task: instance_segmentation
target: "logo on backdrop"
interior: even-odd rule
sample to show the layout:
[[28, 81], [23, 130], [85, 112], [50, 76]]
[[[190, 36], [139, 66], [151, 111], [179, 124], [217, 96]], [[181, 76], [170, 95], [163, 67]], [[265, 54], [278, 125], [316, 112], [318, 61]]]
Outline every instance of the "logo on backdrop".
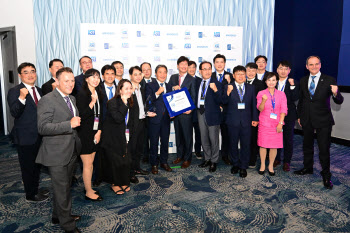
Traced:
[[198, 61], [200, 64], [203, 60], [203, 57], [198, 57]]
[[220, 52], [220, 44], [219, 43], [215, 43], [214, 46], [214, 52]]
[[198, 38], [203, 38], [203, 32], [198, 32]]
[[88, 30], [88, 35], [95, 35], [95, 30]]
[[227, 50], [231, 50], [231, 44], [227, 44]]
[[154, 61], [156, 62], [160, 62], [161, 60], [160, 56], [154, 56]]
[[122, 48], [129, 48], [129, 43], [122, 43]]
[[166, 33], [167, 36], [178, 36], [178, 33]]
[[141, 31], [137, 31], [137, 37], [141, 37]]
[[226, 37], [236, 37], [236, 34], [226, 34]]
[[160, 43], [158, 42], [154, 44], [153, 49], [155, 51], [160, 51]]
[[89, 42], [88, 49], [88, 51], [96, 51], [96, 47], [95, 42]]
[[214, 32], [214, 37], [220, 37], [220, 32]]
[[203, 49], [204, 48], [208, 48], [208, 46], [200, 45], [202, 46], [197, 46], [197, 48]]
[[92, 62], [96, 62], [96, 57], [94, 56], [90, 56], [90, 57], [92, 61]]
[[184, 39], [191, 39], [191, 34], [189, 30], [187, 30], [185, 31], [185, 35]]
[[191, 44], [190, 43], [186, 43], [184, 46], [185, 49], [191, 49]]
[[109, 43], [104, 43], [104, 49], [109, 49], [110, 48]]
[[156, 36], [160, 36], [160, 31], [154, 31], [153, 35]]
[[173, 44], [168, 44], [168, 49], [171, 50], [173, 49]]
[[127, 39], [128, 37], [128, 31], [125, 29], [124, 28], [121, 32], [121, 38], [123, 39]]

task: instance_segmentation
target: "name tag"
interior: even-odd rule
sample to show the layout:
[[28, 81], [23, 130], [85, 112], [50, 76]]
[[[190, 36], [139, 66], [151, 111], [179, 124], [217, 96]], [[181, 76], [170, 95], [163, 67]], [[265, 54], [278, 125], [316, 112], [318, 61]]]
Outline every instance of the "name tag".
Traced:
[[129, 129], [126, 129], [125, 131], [126, 141], [128, 144], [129, 140], [129, 136], [130, 138], [129, 133]]
[[200, 105], [205, 105], [205, 100], [204, 99], [200, 99]]
[[238, 109], [245, 109], [245, 103], [238, 103]]
[[277, 114], [273, 113], [271, 113], [270, 116], [271, 119], [275, 119], [276, 121], [277, 117]]
[[95, 117], [94, 120], [93, 130], [98, 130], [99, 120], [99, 118], [97, 117]]

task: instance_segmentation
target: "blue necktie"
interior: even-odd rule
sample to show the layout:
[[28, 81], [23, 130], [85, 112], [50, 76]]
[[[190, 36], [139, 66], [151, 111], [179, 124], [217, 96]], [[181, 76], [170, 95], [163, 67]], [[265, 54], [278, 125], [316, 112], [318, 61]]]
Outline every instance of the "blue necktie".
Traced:
[[107, 87], [109, 90], [109, 92], [110, 90], [108, 99], [109, 101], [112, 97], [113, 99], [113, 91], [112, 93], [113, 86], [111, 87]]
[[160, 83], [160, 86], [163, 87], [164, 83]]
[[314, 95], [315, 91], [315, 83], [314, 78], [315, 80], [316, 76], [311, 76], [312, 80], [310, 84], [309, 90], [311, 98], [311, 100]]
[[219, 82], [222, 82], [223, 76], [222, 74], [219, 74], [220, 80], [219, 78]]
[[151, 82], [149, 81], [151, 80], [147, 80], [147, 83]]

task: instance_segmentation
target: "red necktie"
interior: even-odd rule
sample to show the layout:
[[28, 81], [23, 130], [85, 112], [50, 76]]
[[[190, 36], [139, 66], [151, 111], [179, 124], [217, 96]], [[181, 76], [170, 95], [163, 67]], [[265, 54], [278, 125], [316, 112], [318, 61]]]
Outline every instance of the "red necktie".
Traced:
[[38, 104], [38, 99], [36, 94], [35, 87], [32, 87], [34, 100], [36, 105]]
[[179, 87], [181, 87], [181, 76], [179, 74]]

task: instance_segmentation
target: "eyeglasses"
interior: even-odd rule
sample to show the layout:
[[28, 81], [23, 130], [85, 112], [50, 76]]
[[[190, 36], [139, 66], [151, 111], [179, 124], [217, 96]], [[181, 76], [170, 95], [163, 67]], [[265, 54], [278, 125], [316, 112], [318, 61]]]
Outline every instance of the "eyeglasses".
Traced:
[[26, 71], [21, 73], [21, 74], [26, 75], [32, 74], [36, 74], [36, 72], [37, 71], [33, 70], [29, 72]]

